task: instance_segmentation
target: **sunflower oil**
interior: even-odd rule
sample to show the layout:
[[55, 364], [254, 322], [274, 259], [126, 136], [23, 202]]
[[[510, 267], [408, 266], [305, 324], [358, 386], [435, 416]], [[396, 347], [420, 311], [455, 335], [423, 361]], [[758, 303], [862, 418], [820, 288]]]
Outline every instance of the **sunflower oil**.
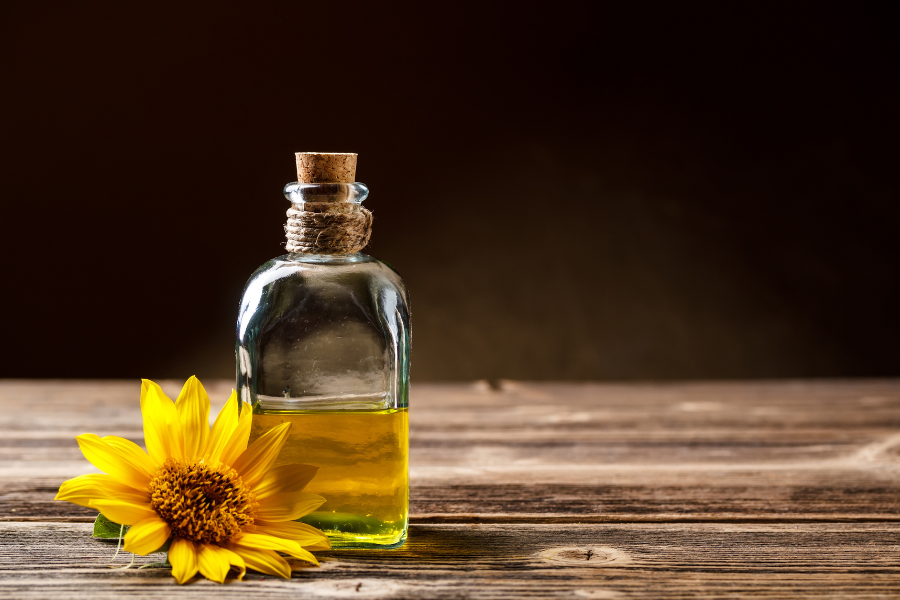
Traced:
[[408, 515], [408, 408], [368, 411], [341, 410], [333, 411], [262, 411], [257, 408], [252, 419], [251, 442], [273, 427], [285, 422], [293, 423], [289, 435], [276, 464], [303, 463], [319, 466], [318, 473], [304, 490], [326, 497], [326, 502], [315, 512], [300, 519], [326, 533], [334, 547], [397, 547], [405, 541]]

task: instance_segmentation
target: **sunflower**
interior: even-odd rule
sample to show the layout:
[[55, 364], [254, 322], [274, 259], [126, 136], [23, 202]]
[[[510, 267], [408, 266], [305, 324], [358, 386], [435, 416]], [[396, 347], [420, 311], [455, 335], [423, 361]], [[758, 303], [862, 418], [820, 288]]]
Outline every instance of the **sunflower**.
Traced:
[[234, 391], [210, 429], [208, 395], [196, 376], [189, 378], [174, 404], [153, 381], [143, 380], [140, 400], [147, 451], [127, 439], [115, 436], [79, 435], [76, 439], [85, 457], [105, 474], [88, 474], [63, 482], [56, 499], [96, 509], [109, 520], [130, 527], [124, 539], [124, 550], [143, 555], [158, 551], [169, 540], [168, 556], [174, 578], [182, 585], [197, 573], [220, 583], [234, 568], [240, 580], [248, 568], [289, 579], [292, 567], [278, 552], [318, 565], [311, 551], [331, 547], [326, 536], [319, 529], [293, 521], [317, 509], [326, 499], [302, 490], [318, 471], [316, 466], [295, 464], [272, 467], [288, 435], [290, 422], [277, 426], [248, 446], [252, 414], [246, 403], [238, 415], [238, 399]]

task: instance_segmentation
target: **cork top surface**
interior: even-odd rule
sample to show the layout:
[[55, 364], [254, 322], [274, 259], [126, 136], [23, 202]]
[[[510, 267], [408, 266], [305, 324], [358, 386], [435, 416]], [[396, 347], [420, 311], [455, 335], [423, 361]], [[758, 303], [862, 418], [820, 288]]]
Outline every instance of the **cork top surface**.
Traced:
[[295, 152], [299, 183], [355, 183], [357, 159], [357, 154], [353, 153]]

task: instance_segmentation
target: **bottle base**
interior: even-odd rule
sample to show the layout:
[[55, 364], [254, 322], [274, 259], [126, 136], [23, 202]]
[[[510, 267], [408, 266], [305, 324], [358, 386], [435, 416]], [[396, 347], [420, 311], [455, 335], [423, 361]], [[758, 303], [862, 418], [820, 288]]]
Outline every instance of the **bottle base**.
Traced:
[[393, 541], [396, 538], [384, 539], [378, 539], [366, 538], [361, 540], [344, 535], [332, 535], [330, 532], [328, 535], [332, 548], [337, 550], [348, 549], [378, 549], [387, 550], [399, 548], [405, 544], [407, 536], [403, 535], [399, 540]]
[[398, 548], [405, 543], [407, 536], [407, 525], [405, 520], [401, 522], [387, 522], [375, 518], [343, 513], [314, 513], [302, 518], [302, 522], [317, 528], [327, 535], [333, 549], [391, 549]]

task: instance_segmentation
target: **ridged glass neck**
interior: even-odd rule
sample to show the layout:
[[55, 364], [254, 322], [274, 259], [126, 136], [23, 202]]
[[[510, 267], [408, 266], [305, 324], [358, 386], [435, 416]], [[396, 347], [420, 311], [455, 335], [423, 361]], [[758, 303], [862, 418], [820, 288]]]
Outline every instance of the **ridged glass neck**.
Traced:
[[293, 182], [287, 184], [284, 189], [284, 197], [294, 205], [302, 205], [306, 203], [350, 203], [359, 205], [369, 196], [369, 188], [363, 183], [358, 182], [350, 183], [307, 183]]

